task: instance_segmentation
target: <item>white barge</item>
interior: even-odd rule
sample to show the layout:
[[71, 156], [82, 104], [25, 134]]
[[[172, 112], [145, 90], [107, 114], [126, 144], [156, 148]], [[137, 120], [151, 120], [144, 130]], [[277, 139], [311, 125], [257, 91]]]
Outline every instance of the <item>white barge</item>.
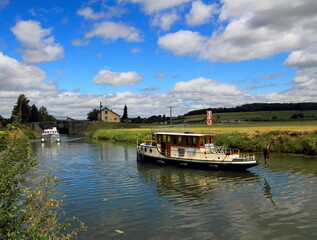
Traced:
[[53, 128], [48, 128], [44, 129], [42, 133], [41, 142], [59, 142], [61, 141], [59, 133], [56, 127], [51, 127]]
[[137, 145], [137, 161], [145, 163], [154, 163], [162, 165], [173, 165], [192, 168], [202, 168], [212, 170], [219, 170], [242, 171], [254, 166], [258, 165], [258, 161], [256, 160], [254, 155], [245, 155], [241, 154], [239, 149], [229, 149], [224, 147], [214, 146], [214, 135], [208, 134], [198, 134], [187, 132], [182, 133], [168, 132], [158, 132], [153, 135], [153, 140], [149, 140]]

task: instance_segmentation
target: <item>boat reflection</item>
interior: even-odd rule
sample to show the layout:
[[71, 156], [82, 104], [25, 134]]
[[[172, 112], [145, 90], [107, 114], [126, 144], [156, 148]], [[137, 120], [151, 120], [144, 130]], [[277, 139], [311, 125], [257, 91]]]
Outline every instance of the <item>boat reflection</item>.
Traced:
[[[259, 189], [263, 192], [263, 196], [272, 200], [273, 196], [270, 190], [271, 188], [267, 180], [252, 172], [226, 172], [204, 171], [188, 169], [165, 167], [164, 168], [154, 165], [138, 164], [138, 171], [140, 176], [145, 179], [146, 183], [150, 185], [154, 185], [159, 196], [167, 196], [169, 200], [178, 203], [192, 201], [199, 205], [204, 204], [217, 198], [218, 200], [222, 193], [235, 192], [248, 192], [251, 194]], [[263, 188], [259, 188], [259, 184]]]

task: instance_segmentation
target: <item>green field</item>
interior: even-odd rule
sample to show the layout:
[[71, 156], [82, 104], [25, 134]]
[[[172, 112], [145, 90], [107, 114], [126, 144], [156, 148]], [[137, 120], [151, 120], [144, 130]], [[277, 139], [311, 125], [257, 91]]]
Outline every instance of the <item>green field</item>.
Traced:
[[274, 131], [287, 132], [317, 132], [317, 121], [310, 121], [278, 121], [256, 122], [243, 122], [221, 123], [214, 123], [212, 127], [205, 126], [207, 125], [203, 123], [197, 124], [189, 124], [190, 128], [194, 131], [205, 133], [229, 133], [233, 132], [256, 133], [256, 132], [265, 133]]
[[[296, 115], [300, 115], [304, 118], [302, 119], [312, 120], [316, 120], [317, 118], [317, 110], [311, 110], [299, 111], [293, 110], [295, 111], [269, 111], [247, 112], [243, 112], [221, 113], [213, 113], [213, 121], [215, 122], [228, 121], [269, 121], [274, 120], [283, 121], [290, 120]], [[189, 122], [198, 121], [204, 121], [207, 115], [204, 114], [200, 115], [184, 116], [184, 120]]]

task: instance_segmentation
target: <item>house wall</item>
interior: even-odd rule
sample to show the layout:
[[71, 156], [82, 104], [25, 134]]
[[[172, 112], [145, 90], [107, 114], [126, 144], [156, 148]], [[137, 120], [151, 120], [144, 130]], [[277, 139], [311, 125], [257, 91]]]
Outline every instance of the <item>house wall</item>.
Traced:
[[112, 110], [107, 109], [103, 109], [101, 112], [101, 120], [105, 122], [120, 122], [120, 116], [111, 111]]

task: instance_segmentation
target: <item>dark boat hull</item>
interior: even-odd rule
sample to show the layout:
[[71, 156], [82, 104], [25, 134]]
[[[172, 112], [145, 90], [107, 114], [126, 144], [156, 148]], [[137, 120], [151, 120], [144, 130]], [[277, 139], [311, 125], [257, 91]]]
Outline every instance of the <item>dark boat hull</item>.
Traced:
[[243, 163], [229, 162], [231, 163], [225, 162], [217, 162], [213, 163], [209, 162], [205, 162], [195, 161], [188, 159], [170, 158], [166, 157], [162, 158], [158, 157], [154, 157], [143, 154], [137, 151], [137, 158], [138, 162], [145, 163], [160, 165], [168, 165], [180, 167], [191, 168], [202, 169], [206, 170], [227, 171], [246, 171], [247, 169], [255, 166], [258, 165], [258, 162], [254, 163]]

